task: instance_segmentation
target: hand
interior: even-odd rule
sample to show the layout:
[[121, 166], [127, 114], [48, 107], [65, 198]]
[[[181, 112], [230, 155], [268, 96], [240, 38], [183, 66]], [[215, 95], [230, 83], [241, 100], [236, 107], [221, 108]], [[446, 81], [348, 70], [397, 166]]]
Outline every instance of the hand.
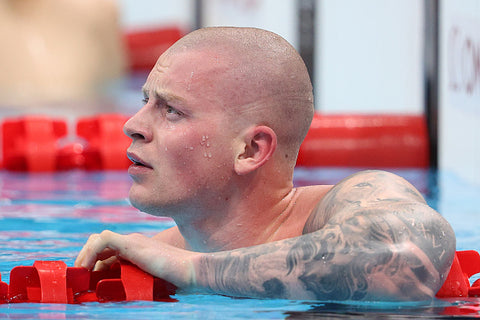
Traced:
[[122, 235], [106, 230], [101, 233], [91, 235], [76, 259], [75, 264], [76, 267], [84, 267], [90, 270], [98, 270], [105, 269], [118, 260], [119, 258], [127, 260], [138, 266], [142, 270], [172, 283], [179, 288], [185, 289], [195, 287], [195, 269], [194, 267], [196, 259], [200, 254], [193, 252], [180, 249], [140, 234]]

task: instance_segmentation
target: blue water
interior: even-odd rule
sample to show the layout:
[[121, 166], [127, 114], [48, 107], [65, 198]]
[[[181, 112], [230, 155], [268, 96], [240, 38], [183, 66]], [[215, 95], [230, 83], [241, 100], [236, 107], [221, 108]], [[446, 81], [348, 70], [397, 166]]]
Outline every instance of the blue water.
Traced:
[[[127, 198], [130, 180], [126, 173], [118, 172], [91, 173], [78, 171], [50, 174], [25, 174], [0, 171], [0, 270], [3, 281], [8, 282], [11, 268], [21, 265], [30, 266], [37, 260], [63, 260], [71, 267], [78, 252], [91, 233], [97, 233], [107, 229], [121, 233], [141, 232], [151, 236], [173, 225], [170, 219], [156, 218], [140, 212], [129, 205]], [[480, 318], [480, 299], [435, 300], [431, 302], [418, 304], [366, 303], [361, 304], [328, 302], [245, 299], [237, 299], [214, 295], [176, 295], [177, 302], [146, 302], [90, 303], [79, 305], [41, 304], [0, 304], [0, 318], [15, 319], [31, 318], [54, 319], [151, 319], [158, 318], [181, 319], [243, 319], [247, 318], [268, 319], [342, 318], [401, 318], [422, 317], [431, 318], [448, 317], [453, 314]], [[425, 196], [430, 204], [444, 215], [451, 223], [457, 235], [457, 250], [472, 249], [480, 251], [480, 222], [477, 201], [480, 197], [480, 187], [470, 185], [447, 173], [435, 174], [427, 170], [396, 170], [395, 172], [411, 181]], [[296, 186], [312, 184], [332, 184], [357, 170], [351, 169], [319, 169], [311, 170], [297, 169], [295, 176]]]

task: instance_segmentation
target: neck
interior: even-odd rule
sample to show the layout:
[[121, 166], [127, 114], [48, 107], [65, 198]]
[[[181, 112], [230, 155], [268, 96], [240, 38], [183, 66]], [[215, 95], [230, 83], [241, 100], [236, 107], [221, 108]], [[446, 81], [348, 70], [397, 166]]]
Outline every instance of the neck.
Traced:
[[291, 213], [290, 206], [295, 193], [291, 181], [286, 181], [273, 187], [269, 187], [259, 179], [258, 184], [249, 182], [247, 186], [237, 186], [234, 193], [220, 200], [216, 199], [206, 206], [198, 206], [196, 212], [174, 218], [181, 233], [191, 250], [202, 252], [221, 251], [250, 246], [271, 241], [279, 227]]

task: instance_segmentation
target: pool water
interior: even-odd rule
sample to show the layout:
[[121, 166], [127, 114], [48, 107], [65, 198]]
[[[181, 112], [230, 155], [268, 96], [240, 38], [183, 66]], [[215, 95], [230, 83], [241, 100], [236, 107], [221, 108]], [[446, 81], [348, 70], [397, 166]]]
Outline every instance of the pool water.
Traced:
[[[3, 281], [8, 282], [11, 269], [18, 265], [30, 266], [37, 260], [61, 260], [72, 266], [78, 252], [91, 233], [97, 233], [107, 229], [121, 233], [140, 232], [151, 236], [173, 225], [171, 220], [164, 218], [156, 218], [140, 212], [128, 204], [127, 195], [131, 180], [125, 172], [90, 172], [76, 171], [51, 174], [31, 174], [0, 171], [0, 270]], [[434, 318], [455, 316], [480, 317], [480, 299], [435, 300], [427, 303], [350, 303], [276, 300], [238, 299], [215, 295], [177, 295], [178, 302], [139, 302], [89, 303], [77, 305], [23, 303], [19, 304], [0, 304], [0, 318], [15, 319], [29, 318], [54, 319], [149, 319], [158, 318], [181, 319], [243, 319], [247, 318], [266, 319], [345, 318], [404, 318], [419, 317]], [[473, 249], [480, 251], [480, 222], [477, 201], [480, 195], [480, 187], [468, 185], [453, 175], [446, 173], [436, 174], [426, 170], [394, 170], [413, 183], [425, 196], [430, 204], [444, 215], [451, 223], [457, 234], [457, 250]], [[296, 186], [312, 184], [333, 184], [357, 170], [335, 168], [298, 169], [295, 174]]]

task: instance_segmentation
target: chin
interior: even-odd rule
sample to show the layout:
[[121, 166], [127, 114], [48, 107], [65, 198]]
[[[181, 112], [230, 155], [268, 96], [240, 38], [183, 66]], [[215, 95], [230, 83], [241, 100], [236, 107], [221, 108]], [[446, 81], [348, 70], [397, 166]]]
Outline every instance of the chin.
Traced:
[[147, 199], [144, 198], [145, 193], [141, 192], [138, 192], [134, 186], [132, 186], [129, 193], [129, 201], [132, 206], [143, 212], [149, 213], [149, 207], [152, 207], [148, 203]]
[[157, 191], [153, 193], [151, 189], [139, 184], [133, 183], [129, 191], [129, 201], [132, 206], [145, 213], [155, 216], [170, 217], [172, 218], [179, 213], [191, 211], [191, 203], [188, 198], [175, 196], [172, 192], [168, 193]]
[[140, 211], [151, 215], [158, 216], [160, 215], [155, 211], [155, 206], [144, 201], [139, 200], [135, 198], [129, 197], [129, 201], [131, 205]]
[[168, 216], [168, 210], [162, 210], [163, 206], [157, 202], [153, 201], [150, 199], [144, 197], [145, 193], [139, 193], [134, 192], [131, 188], [129, 195], [129, 201], [131, 205], [140, 211], [154, 216]]
[[144, 205], [142, 205], [142, 202], [137, 200], [134, 196], [133, 198], [130, 194], [129, 199], [129, 201], [132, 206], [143, 212], [144, 212], [144, 208], [143, 210]]

